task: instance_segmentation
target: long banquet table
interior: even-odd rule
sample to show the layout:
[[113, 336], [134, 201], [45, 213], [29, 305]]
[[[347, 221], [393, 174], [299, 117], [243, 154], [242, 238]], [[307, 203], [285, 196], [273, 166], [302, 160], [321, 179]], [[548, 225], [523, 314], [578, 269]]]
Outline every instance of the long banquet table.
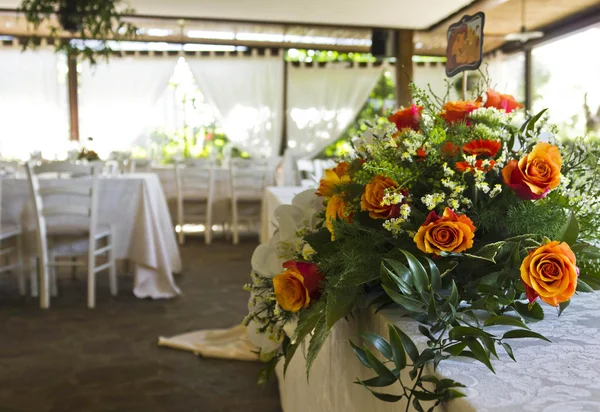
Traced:
[[[534, 339], [515, 340], [511, 343], [517, 362], [513, 362], [506, 354], [500, 354], [500, 359], [494, 362], [495, 375], [482, 364], [466, 358], [456, 358], [442, 362], [437, 372], [441, 377], [451, 378], [467, 385], [463, 390], [467, 397], [458, 399], [443, 405], [441, 410], [455, 412], [513, 412], [517, 411], [572, 412], [600, 411], [600, 293], [574, 295], [571, 304], [559, 318], [554, 308], [544, 305], [545, 320], [531, 325], [531, 329], [546, 336], [552, 343]], [[422, 350], [426, 345], [426, 340], [418, 331], [418, 325], [415, 321], [402, 317], [402, 313], [396, 310], [384, 310], [376, 314], [369, 309], [357, 311], [352, 320], [340, 320], [333, 328], [313, 366], [307, 381], [305, 358], [298, 352], [293, 359], [284, 378], [281, 361], [276, 369], [283, 412], [366, 412], [404, 411], [407, 406], [401, 403], [388, 403], [378, 400], [365, 389], [352, 383], [357, 377], [364, 379], [372, 377], [374, 373], [359, 362], [348, 343], [349, 338], [358, 343], [360, 333], [373, 332], [387, 336], [387, 324], [393, 322], [410, 335]], [[289, 204], [294, 195], [302, 191], [300, 187], [267, 188], [265, 198], [272, 211], [277, 204]], [[274, 228], [263, 221], [268, 236], [272, 235]]]
[[[112, 225], [115, 231], [114, 241], [115, 259], [126, 259], [134, 263], [135, 271], [134, 295], [139, 298], [172, 298], [181, 293], [174, 280], [173, 273], [181, 272], [181, 261], [170, 216], [164, 194], [158, 176], [150, 173], [137, 174], [102, 177], [99, 183], [99, 224]], [[2, 179], [2, 220], [10, 222], [22, 222], [24, 227], [32, 228], [32, 222], [26, 210], [30, 196], [27, 179], [20, 177]], [[41, 186], [50, 185], [58, 179], [40, 179]]]

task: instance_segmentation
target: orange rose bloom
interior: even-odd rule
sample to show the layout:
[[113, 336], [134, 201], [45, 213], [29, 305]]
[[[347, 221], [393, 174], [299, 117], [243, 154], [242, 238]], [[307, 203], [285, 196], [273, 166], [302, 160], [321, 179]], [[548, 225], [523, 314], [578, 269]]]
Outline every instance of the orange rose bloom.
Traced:
[[[501, 94], [494, 90], [489, 87], [486, 92], [486, 102], [484, 103], [484, 107], [493, 107], [497, 109], [503, 109], [507, 114], [515, 110], [523, 107], [523, 105], [517, 102], [512, 95], [505, 94]], [[481, 102], [481, 96], [477, 101]]]
[[480, 139], [478, 140], [474, 140], [468, 143], [463, 146], [463, 151], [465, 154], [472, 155], [488, 157], [495, 157], [497, 153], [501, 147], [501, 143], [498, 141], [489, 140], [485, 139]]
[[524, 259], [520, 268], [521, 278], [525, 285], [528, 299], [533, 302], [539, 297], [543, 301], [553, 306], [557, 306], [561, 303], [569, 300], [574, 293], [576, 289], [579, 270], [576, 264], [576, 257], [568, 245], [564, 242], [552, 241], [530, 252], [528, 256]]
[[481, 103], [474, 101], [456, 101], [454, 102], [449, 102], [445, 103], [440, 114], [440, 118], [441, 117], [447, 122], [452, 124], [460, 121], [464, 121], [467, 115], [473, 111], [481, 107]]
[[385, 194], [385, 190], [388, 188], [397, 189], [398, 187], [397, 183], [390, 178], [379, 175], [373, 178], [366, 186], [361, 198], [361, 210], [365, 211], [369, 211], [369, 216], [374, 219], [387, 219], [393, 217], [399, 210], [398, 205], [382, 205]]
[[545, 142], [540, 142], [533, 148], [532, 152], [526, 155], [518, 161], [512, 160], [506, 165], [502, 171], [503, 180], [508, 186], [512, 188], [519, 197], [526, 200], [535, 200], [543, 198], [552, 189], [556, 188], [560, 182], [560, 175], [562, 164], [562, 157], [557, 147]]
[[419, 122], [421, 118], [421, 114], [423, 107], [412, 104], [410, 107], [403, 109], [398, 110], [397, 112], [389, 116], [388, 120], [396, 124], [396, 126], [399, 131], [403, 129], [408, 128], [416, 131], [419, 130]]
[[433, 211], [428, 215], [426, 220], [415, 235], [414, 240], [419, 250], [428, 253], [439, 255], [443, 252], [449, 252], [460, 253], [472, 247], [474, 235], [476, 228], [470, 218], [465, 215], [458, 215], [449, 208], [446, 208], [441, 218]]
[[329, 198], [335, 194], [336, 187], [343, 184], [349, 183], [351, 180], [348, 174], [348, 170], [350, 165], [346, 162], [342, 162], [333, 169], [329, 169], [325, 170], [323, 179], [320, 180], [319, 188], [317, 190], [317, 194], [324, 197]]
[[484, 161], [480, 159], [475, 161], [475, 167], [465, 161], [456, 163], [455, 168], [460, 172], [470, 172], [474, 173], [475, 169], [490, 172], [496, 164], [496, 160], [490, 160], [488, 165], [486, 169], [482, 165]]
[[308, 307], [310, 300], [308, 289], [304, 285], [304, 279], [301, 274], [297, 269], [291, 268], [274, 277], [273, 282], [276, 300], [283, 309], [290, 312], [298, 312], [300, 309]]
[[334, 240], [334, 236], [333, 221], [337, 219], [342, 219], [348, 222], [352, 222], [352, 214], [347, 212], [347, 204], [340, 196], [334, 195], [329, 201], [326, 208], [326, 221], [325, 221], [327, 229], [332, 233], [332, 240]]

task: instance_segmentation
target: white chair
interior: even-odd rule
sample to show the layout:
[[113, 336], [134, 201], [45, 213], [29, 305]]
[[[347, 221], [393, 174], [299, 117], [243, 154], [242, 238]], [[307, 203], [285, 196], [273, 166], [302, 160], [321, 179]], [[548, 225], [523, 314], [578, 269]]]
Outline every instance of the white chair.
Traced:
[[231, 195], [233, 244], [239, 244], [239, 223], [242, 219], [250, 225], [257, 224], [258, 228], [261, 216], [261, 209], [264, 190], [268, 183], [270, 176], [267, 162], [243, 159], [232, 159], [230, 163], [230, 181]]
[[130, 159], [129, 160], [129, 173], [140, 173], [151, 172], [152, 170], [152, 161], [149, 159], [140, 159], [132, 158]]
[[187, 165], [184, 163], [177, 163], [174, 168], [175, 172], [177, 200], [177, 224], [179, 228], [178, 237], [179, 244], [183, 245], [185, 241], [184, 225], [188, 223], [196, 223], [203, 222], [205, 230], [205, 244], [211, 244], [212, 240], [212, 219], [214, 196], [214, 164], [210, 162], [202, 162], [195, 164]]
[[[24, 296], [26, 292], [25, 277], [23, 265], [22, 232], [21, 227], [16, 224], [7, 224], [0, 221], [0, 274], [7, 272], [11, 272], [16, 273], [18, 281], [18, 287], [20, 295]], [[0, 179], [0, 211], [1, 213], [2, 195], [2, 182]], [[32, 291], [34, 291], [33, 286], [32, 282]], [[13, 262], [10, 261], [13, 257]]]
[[324, 174], [325, 170], [334, 168], [336, 163], [331, 159], [315, 159], [313, 160], [314, 168], [314, 175], [317, 179], [318, 180], [322, 179]]
[[[87, 266], [88, 288], [87, 305], [90, 309], [95, 307], [95, 298], [96, 274], [104, 270], [109, 270], [110, 293], [115, 296], [118, 291], [116, 268], [113, 247], [113, 232], [111, 227], [99, 227], [98, 222], [98, 177], [92, 165], [74, 164], [67, 162], [55, 162], [34, 166], [29, 162], [26, 167], [35, 215], [35, 225], [38, 251], [40, 291], [40, 306], [47, 309], [50, 304], [50, 291], [53, 296], [57, 295], [56, 268], [63, 266], [71, 267]], [[63, 176], [68, 175], [70, 178], [48, 180], [49, 185], [40, 186], [40, 180], [38, 176], [44, 174]], [[98, 264], [97, 257], [106, 256], [106, 263]], [[75, 258], [87, 256], [87, 262], [80, 262]], [[99, 247], [98, 243], [103, 241], [104, 245]], [[69, 258], [59, 262], [58, 258]]]
[[19, 171], [22, 171], [22, 164], [16, 161], [7, 161], [4, 160], [0, 161], [0, 176], [12, 176], [16, 175]]

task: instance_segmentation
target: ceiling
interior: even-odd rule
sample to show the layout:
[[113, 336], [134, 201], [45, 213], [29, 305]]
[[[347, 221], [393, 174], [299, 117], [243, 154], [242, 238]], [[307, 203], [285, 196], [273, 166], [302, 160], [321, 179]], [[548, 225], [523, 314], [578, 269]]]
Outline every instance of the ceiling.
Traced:
[[[445, 56], [447, 27], [464, 15], [482, 11], [486, 13], [484, 52], [494, 51], [505, 43], [504, 35], [521, 30], [521, 0], [368, 0], [171, 0], [128, 0], [139, 15], [148, 16], [135, 18], [134, 22], [141, 30], [138, 40], [153, 42], [194, 43], [258, 47], [276, 47], [369, 52], [372, 27], [395, 27], [416, 28], [414, 36], [415, 54], [438, 56]], [[541, 29], [577, 13], [591, 13], [600, 17], [599, 0], [525, 0], [525, 24], [528, 30]], [[23, 19], [12, 12], [0, 13], [0, 35], [25, 36], [31, 34]], [[15, 9], [21, 0], [0, 0], [0, 8]], [[178, 17], [187, 17], [183, 22]]]

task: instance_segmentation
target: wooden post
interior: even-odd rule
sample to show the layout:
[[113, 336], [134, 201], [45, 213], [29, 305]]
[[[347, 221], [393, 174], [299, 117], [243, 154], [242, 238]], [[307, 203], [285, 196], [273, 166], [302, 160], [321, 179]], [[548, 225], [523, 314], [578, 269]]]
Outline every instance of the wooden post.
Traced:
[[78, 107], [78, 86], [77, 63], [77, 56], [70, 52], [67, 54], [68, 78], [69, 111], [70, 119], [70, 141], [79, 141], [79, 130]]
[[413, 61], [412, 61], [414, 45], [413, 44], [413, 30], [395, 30], [395, 55], [396, 61], [395, 65], [396, 77], [396, 103], [397, 107], [410, 105], [412, 101], [409, 88], [409, 85], [413, 78]]
[[532, 103], [533, 105], [532, 96], [532, 52], [531, 48], [526, 48], [524, 51], [525, 60], [524, 69], [525, 101], [525, 110], [530, 111], [532, 110]]
[[283, 156], [287, 147], [287, 114], [288, 108], [287, 104], [288, 84], [288, 62], [286, 62], [287, 49], [280, 49], [282, 54], [283, 62], [283, 93], [282, 108], [281, 112], [282, 116], [282, 131], [281, 142], [280, 146], [279, 155]]

